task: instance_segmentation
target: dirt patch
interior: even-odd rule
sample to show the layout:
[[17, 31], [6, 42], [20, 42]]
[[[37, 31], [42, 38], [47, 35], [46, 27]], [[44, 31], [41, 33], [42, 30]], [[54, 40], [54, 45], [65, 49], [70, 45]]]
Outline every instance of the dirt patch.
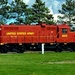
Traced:
[[62, 61], [50, 62], [45, 62], [41, 64], [75, 64], [75, 60], [71, 60], [73, 61]]

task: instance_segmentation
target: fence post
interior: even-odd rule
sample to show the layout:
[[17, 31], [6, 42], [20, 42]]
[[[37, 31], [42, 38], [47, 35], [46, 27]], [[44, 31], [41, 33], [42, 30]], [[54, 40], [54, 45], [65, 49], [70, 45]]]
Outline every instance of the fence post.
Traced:
[[44, 54], [44, 43], [42, 43], [42, 54]]

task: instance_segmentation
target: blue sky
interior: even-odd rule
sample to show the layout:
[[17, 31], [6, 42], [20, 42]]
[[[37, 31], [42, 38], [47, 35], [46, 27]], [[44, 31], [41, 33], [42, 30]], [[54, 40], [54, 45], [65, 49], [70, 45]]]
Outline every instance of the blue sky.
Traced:
[[[65, 3], [65, 0], [43, 0], [41, 1], [45, 2], [46, 6], [50, 9], [51, 13], [56, 14], [58, 14], [58, 10], [61, 9], [61, 6], [64, 1]], [[30, 6], [36, 1], [34, 0], [23, 0], [24, 2]], [[13, 0], [8, 0], [10, 2]]]

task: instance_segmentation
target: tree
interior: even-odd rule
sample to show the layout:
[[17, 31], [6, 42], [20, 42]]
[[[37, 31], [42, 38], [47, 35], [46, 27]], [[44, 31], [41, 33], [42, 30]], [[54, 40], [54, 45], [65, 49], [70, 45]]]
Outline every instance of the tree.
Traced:
[[16, 20], [15, 24], [24, 24], [25, 22], [25, 14], [27, 9], [27, 5], [21, 0], [14, 0], [13, 2], [12, 0], [11, 7], [10, 14], [11, 12], [10, 18], [12, 18]]
[[59, 10], [59, 13], [63, 14], [63, 17], [59, 17], [62, 19], [63, 21], [63, 19], [67, 21], [65, 22], [68, 23], [71, 27], [71, 25], [75, 20], [75, 1], [73, 0], [66, 0], [66, 2], [62, 4], [62, 8], [63, 9]]
[[32, 8], [29, 9], [30, 13], [27, 14], [26, 18], [26, 22], [30, 24], [31, 23], [35, 23], [46, 22], [48, 24], [53, 24], [54, 22], [52, 13], [51, 15], [50, 12], [48, 8], [46, 7], [45, 6], [45, 2], [43, 2], [40, 0], [36, 0], [34, 4], [33, 3]]
[[8, 4], [8, 0], [0, 0], [0, 24], [6, 24], [7, 21], [6, 20], [8, 19], [9, 15], [8, 14], [10, 7]]

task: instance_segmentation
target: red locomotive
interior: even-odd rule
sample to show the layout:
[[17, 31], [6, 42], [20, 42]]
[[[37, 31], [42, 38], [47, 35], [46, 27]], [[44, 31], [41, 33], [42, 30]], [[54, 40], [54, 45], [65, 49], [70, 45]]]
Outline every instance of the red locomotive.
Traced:
[[41, 44], [44, 43], [46, 49], [47, 48], [54, 48], [56, 52], [57, 51], [62, 51], [62, 49], [63, 47], [63, 50], [67, 50], [74, 51], [75, 41], [75, 32], [71, 32], [70, 29], [70, 27], [69, 26], [65, 24], [59, 25], [48, 25], [41, 23], [43, 24], [35, 25], [1, 25], [0, 28], [0, 52], [5, 52], [3, 53], [11, 51], [12, 52], [16, 51], [14, 52], [21, 52], [21, 53], [25, 51], [27, 49], [39, 49], [41, 48]]

